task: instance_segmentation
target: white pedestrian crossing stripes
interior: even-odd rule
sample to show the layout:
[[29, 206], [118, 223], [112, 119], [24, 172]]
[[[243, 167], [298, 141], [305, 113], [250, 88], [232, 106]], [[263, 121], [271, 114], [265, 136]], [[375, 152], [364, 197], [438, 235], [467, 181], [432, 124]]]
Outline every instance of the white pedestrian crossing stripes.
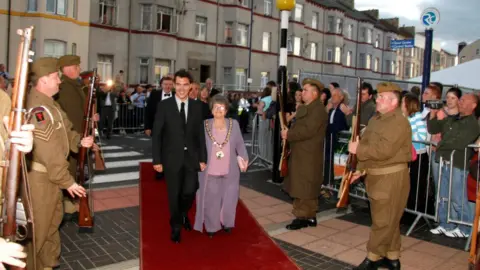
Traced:
[[132, 148], [127, 146], [111, 145], [107, 145], [103, 144], [101, 147], [105, 161], [106, 171], [96, 171], [95, 174], [92, 185], [107, 184], [116, 185], [131, 184], [138, 183], [139, 177], [139, 162], [151, 162], [152, 160], [149, 154], [141, 153], [144, 151], [132, 151]]

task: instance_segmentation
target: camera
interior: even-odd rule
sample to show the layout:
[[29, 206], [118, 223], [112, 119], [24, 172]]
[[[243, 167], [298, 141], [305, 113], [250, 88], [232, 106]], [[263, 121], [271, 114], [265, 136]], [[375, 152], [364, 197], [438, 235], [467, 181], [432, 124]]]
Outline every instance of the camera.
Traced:
[[443, 108], [445, 104], [444, 101], [440, 100], [429, 100], [425, 102], [425, 106], [430, 109], [438, 110]]

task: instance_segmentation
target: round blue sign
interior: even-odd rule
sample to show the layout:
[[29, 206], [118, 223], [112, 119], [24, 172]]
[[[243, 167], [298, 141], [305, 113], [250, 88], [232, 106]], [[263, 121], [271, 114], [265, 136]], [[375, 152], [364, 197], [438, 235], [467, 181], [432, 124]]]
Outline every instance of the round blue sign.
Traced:
[[437, 24], [440, 20], [440, 14], [438, 10], [434, 8], [429, 8], [425, 10], [424, 10], [421, 16], [421, 20], [422, 24], [426, 27], [431, 27]]

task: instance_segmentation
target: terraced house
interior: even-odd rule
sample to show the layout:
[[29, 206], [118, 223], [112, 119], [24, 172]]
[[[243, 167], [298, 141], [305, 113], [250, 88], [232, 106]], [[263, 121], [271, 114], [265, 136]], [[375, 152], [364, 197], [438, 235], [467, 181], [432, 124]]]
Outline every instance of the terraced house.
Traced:
[[[38, 56], [59, 56], [72, 53], [82, 57], [82, 69], [97, 67], [104, 81], [112, 78], [123, 69], [129, 84], [159, 83], [160, 78], [180, 68], [186, 68], [201, 82], [212, 77], [217, 85], [223, 85], [227, 89], [248, 89], [247, 78], [252, 78], [250, 88], [259, 89], [270, 80], [275, 80], [278, 66], [280, 19], [274, 0], [96, 0], [86, 1], [74, 0], [7, 0], [0, 3], [0, 23], [10, 27], [0, 29], [0, 36], [9, 42], [0, 44], [0, 61], [8, 64], [8, 70], [14, 70], [18, 40], [14, 30], [31, 25], [36, 26], [34, 48]], [[288, 69], [293, 77], [300, 70], [334, 74], [391, 79], [409, 77], [403, 76], [405, 61], [399, 60], [404, 54], [389, 49], [390, 40], [405, 37], [405, 31], [398, 27], [398, 19], [379, 19], [378, 10], [360, 11], [354, 10], [354, 0], [297, 0], [295, 8], [291, 13], [288, 37], [289, 60]]]

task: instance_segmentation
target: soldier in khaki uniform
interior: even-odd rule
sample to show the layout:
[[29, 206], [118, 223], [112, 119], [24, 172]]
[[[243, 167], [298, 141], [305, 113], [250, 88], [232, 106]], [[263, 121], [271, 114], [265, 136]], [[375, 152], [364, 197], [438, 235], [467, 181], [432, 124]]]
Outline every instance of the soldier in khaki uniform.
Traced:
[[51, 98], [58, 93], [60, 81], [58, 75], [57, 62], [56, 58], [47, 57], [36, 60], [32, 65], [33, 79], [33, 87], [27, 99], [27, 106], [32, 116], [31, 122], [35, 126], [34, 137], [34, 147], [31, 159], [31, 169], [28, 175], [32, 192], [32, 201], [35, 224], [35, 230], [36, 250], [28, 257], [36, 256], [37, 270], [51, 269], [59, 265], [59, 259], [61, 246], [60, 242], [59, 227], [63, 217], [62, 189], [66, 189], [71, 196], [85, 196], [86, 192], [84, 188], [78, 185], [68, 170], [69, 164], [67, 160], [70, 152], [78, 152], [79, 145], [90, 148], [93, 144], [93, 137], [88, 137], [80, 140], [80, 134], [74, 130], [72, 124], [58, 103]]
[[[32, 130], [34, 129], [33, 125], [23, 125], [20, 132], [7, 132], [8, 119], [11, 109], [11, 102], [10, 98], [6, 92], [0, 89], [0, 120], [4, 120], [0, 125], [0, 162], [4, 161], [5, 145], [7, 139], [13, 144], [17, 144], [17, 148], [22, 152], [27, 153], [32, 150], [33, 140]], [[25, 262], [18, 260], [26, 257], [26, 255], [23, 251], [23, 247], [17, 243], [7, 242], [2, 238], [0, 238], [0, 255], [0, 264], [4, 263], [21, 267], [25, 267]], [[3, 167], [0, 165], [0, 179], [3, 175]], [[0, 194], [1, 196], [2, 186], [1, 188], [2, 181], [0, 181]]]
[[400, 260], [399, 262], [401, 244], [400, 227], [400, 222], [408, 197], [410, 186], [408, 163], [412, 157], [412, 131], [408, 120], [402, 113], [400, 108], [401, 98], [401, 89], [398, 85], [391, 83], [380, 83], [377, 87], [378, 95], [376, 101], [377, 115], [372, 117], [360, 141], [349, 143], [349, 151], [357, 155], [358, 167], [364, 173], [356, 173], [353, 181], [357, 180], [362, 174], [366, 174], [366, 190], [368, 194], [371, 208], [372, 225], [370, 237], [367, 247], [368, 253], [367, 257], [356, 269], [378, 269], [381, 265], [391, 269], [400, 269]]
[[[58, 59], [58, 67], [62, 73], [60, 88], [56, 100], [61, 107], [65, 112], [68, 118], [73, 125], [73, 129], [78, 133], [82, 133], [82, 127], [84, 119], [84, 105], [86, 101], [86, 96], [83, 82], [79, 80], [80, 78], [80, 57], [75, 55], [65, 55]], [[65, 212], [63, 220], [66, 221], [70, 221], [78, 219], [78, 210], [79, 208], [78, 201], [73, 199], [64, 192], [64, 210]], [[69, 170], [71, 175], [75, 178], [76, 176], [77, 160], [78, 158], [76, 153], [71, 152], [69, 158]]]
[[302, 99], [305, 103], [297, 109], [295, 121], [290, 129], [286, 129], [281, 132], [282, 138], [287, 140], [290, 145], [291, 152], [288, 165], [288, 176], [285, 180], [284, 189], [294, 198], [293, 207], [293, 213], [296, 218], [286, 228], [290, 230], [297, 230], [305, 227], [317, 225], [316, 214], [318, 207], [318, 198], [320, 194], [322, 181], [323, 168], [323, 155], [318, 153], [323, 153], [327, 122], [327, 114], [324, 106], [319, 97], [324, 86], [321, 82], [311, 79], [305, 79], [303, 83]]

